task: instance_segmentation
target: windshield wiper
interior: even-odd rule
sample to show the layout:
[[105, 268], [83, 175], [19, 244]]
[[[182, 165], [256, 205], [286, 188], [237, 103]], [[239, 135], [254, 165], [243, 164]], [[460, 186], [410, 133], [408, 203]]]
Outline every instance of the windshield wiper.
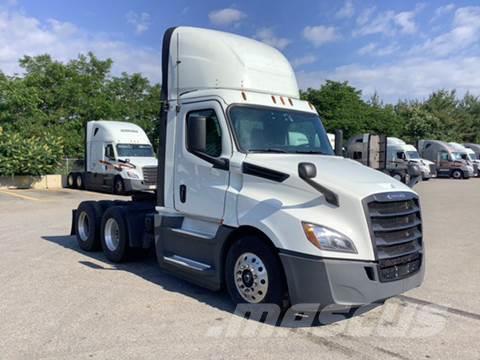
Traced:
[[264, 149], [249, 149], [248, 152], [267, 153], [287, 153], [287, 151], [282, 149], [276, 148], [268, 148]]
[[302, 154], [314, 154], [327, 155], [331, 155], [326, 153], [325, 152], [313, 150], [296, 150], [295, 153]]

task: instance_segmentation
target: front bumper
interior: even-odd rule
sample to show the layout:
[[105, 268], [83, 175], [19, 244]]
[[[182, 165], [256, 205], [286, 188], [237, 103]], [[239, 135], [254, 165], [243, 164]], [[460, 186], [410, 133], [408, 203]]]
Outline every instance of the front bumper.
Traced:
[[280, 252], [280, 256], [285, 272], [291, 303], [293, 305], [307, 304], [314, 305], [327, 305], [334, 304], [355, 306], [368, 304], [383, 300], [402, 293], [421, 285], [424, 275], [424, 263], [422, 258], [418, 270], [398, 280], [383, 282], [379, 281], [378, 263], [374, 262], [328, 259], [303, 255], [295, 253]]
[[156, 186], [154, 185], [146, 185], [143, 180], [137, 179], [123, 179], [126, 191], [128, 192], [133, 191], [138, 191], [155, 190]]

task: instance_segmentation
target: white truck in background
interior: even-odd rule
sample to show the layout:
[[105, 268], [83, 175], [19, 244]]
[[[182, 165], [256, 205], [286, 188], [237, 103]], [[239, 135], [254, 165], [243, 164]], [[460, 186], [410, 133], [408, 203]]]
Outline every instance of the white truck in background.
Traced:
[[397, 180], [412, 187], [420, 181], [422, 176], [421, 168], [422, 164], [402, 159], [396, 159], [397, 154], [393, 152], [394, 147], [391, 146], [397, 141], [387, 140], [392, 138], [388, 138], [384, 135], [378, 135], [366, 133], [354, 136], [348, 140], [346, 147], [346, 156], [364, 165], [385, 173]]
[[435, 163], [436, 169], [437, 177], [451, 177], [455, 179], [468, 179], [473, 176], [474, 170], [473, 166], [468, 164], [467, 161], [462, 158], [462, 154], [455, 148], [445, 142], [437, 140], [419, 140], [417, 148], [422, 158], [427, 159]]
[[387, 169], [394, 169], [398, 167], [402, 167], [406, 164], [410, 163], [414, 163], [418, 165], [421, 172], [421, 176], [423, 181], [429, 180], [431, 177], [435, 176], [436, 170], [435, 164], [428, 160], [421, 158], [415, 146], [408, 144], [404, 141], [398, 138], [392, 137], [387, 137]]
[[213, 290], [226, 288], [235, 303], [295, 305], [317, 310], [321, 304], [361, 305], [383, 300], [419, 286], [424, 276], [424, 254], [421, 212], [418, 195], [407, 186], [380, 172], [334, 154], [325, 130], [314, 106], [301, 100], [293, 68], [279, 51], [261, 42], [224, 32], [188, 27], [176, 27], [166, 31], [163, 42], [162, 65], [162, 93], [163, 107], [159, 125], [158, 173], [156, 199], [133, 196], [131, 201], [84, 201], [73, 212], [73, 231], [82, 250], [92, 251], [101, 246], [107, 258], [115, 262], [123, 261], [133, 248], [154, 248], [161, 268], [182, 278]]
[[133, 123], [114, 121], [89, 121], [86, 127], [84, 171], [71, 171], [67, 177], [67, 186], [73, 188], [112, 192], [116, 194], [124, 194], [139, 191], [155, 190], [156, 186], [157, 166], [157, 160], [150, 141], [142, 128]]
[[480, 160], [478, 160], [473, 149], [467, 147], [459, 143], [454, 142], [450, 142], [449, 145], [453, 147], [460, 155], [462, 159], [466, 161], [468, 165], [472, 167], [473, 171], [472, 176], [476, 177], [479, 176], [479, 170]]

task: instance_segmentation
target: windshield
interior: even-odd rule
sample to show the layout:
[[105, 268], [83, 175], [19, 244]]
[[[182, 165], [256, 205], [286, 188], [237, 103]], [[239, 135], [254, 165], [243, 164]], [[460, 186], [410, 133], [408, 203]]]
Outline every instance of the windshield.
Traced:
[[230, 109], [230, 116], [235, 136], [240, 150], [250, 152], [306, 153], [333, 155], [333, 151], [324, 128], [319, 118], [316, 114], [262, 107], [253, 107], [237, 106]]
[[475, 154], [473, 153], [467, 153], [467, 156], [469, 160], [474, 161], [475, 161]]
[[148, 144], [118, 144], [116, 147], [118, 157], [154, 157], [152, 146]]
[[464, 154], [457, 152], [452, 152], [451, 155], [452, 155], [452, 159], [455, 161], [457, 160], [461, 160], [466, 158], [466, 153], [462, 153]]
[[420, 159], [420, 157], [417, 151], [406, 151], [407, 159]]

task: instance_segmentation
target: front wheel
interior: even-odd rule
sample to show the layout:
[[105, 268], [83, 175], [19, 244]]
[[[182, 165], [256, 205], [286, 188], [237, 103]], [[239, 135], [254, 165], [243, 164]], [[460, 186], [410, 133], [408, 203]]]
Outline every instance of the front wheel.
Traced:
[[452, 171], [452, 177], [455, 179], [462, 179], [463, 177], [463, 172], [461, 171], [462, 170], [456, 169]]
[[116, 177], [114, 182], [113, 193], [119, 195], [124, 195], [125, 193], [125, 187], [123, 179], [119, 177]]
[[247, 236], [238, 240], [232, 245], [227, 254], [225, 270], [226, 284], [229, 294], [235, 304], [244, 303], [256, 304], [263, 303], [276, 304], [283, 308], [287, 299], [287, 292], [285, 279], [281, 263], [273, 248], [264, 242], [260, 238], [253, 236]]

